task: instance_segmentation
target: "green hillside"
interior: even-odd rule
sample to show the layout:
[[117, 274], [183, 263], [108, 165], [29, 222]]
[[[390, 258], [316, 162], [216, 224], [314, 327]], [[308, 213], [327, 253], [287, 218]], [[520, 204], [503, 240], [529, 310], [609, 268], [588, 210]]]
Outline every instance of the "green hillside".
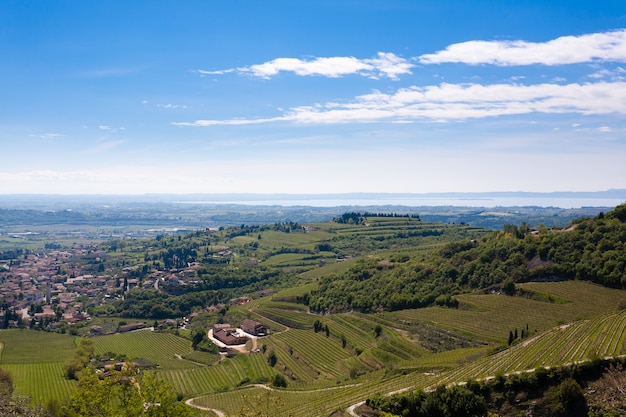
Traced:
[[[116, 296], [88, 307], [93, 323], [118, 323], [121, 317], [151, 322], [196, 313], [187, 327], [157, 332], [147, 329], [127, 333], [92, 336], [95, 357], [112, 355], [152, 366], [147, 372], [159, 374], [194, 406], [216, 409], [227, 415], [250, 415], [271, 403], [274, 416], [341, 416], [349, 406], [392, 392], [421, 389], [594, 360], [605, 357], [618, 358], [626, 354], [626, 250], [626, 205], [591, 219], [581, 219], [562, 229], [532, 228], [524, 224], [493, 232], [462, 225], [424, 223], [414, 216], [382, 216], [354, 213], [332, 222], [302, 225], [295, 223], [237, 227], [172, 236], [111, 242], [70, 261], [96, 267], [104, 273], [137, 281], [135, 289], [121, 283]], [[63, 362], [71, 358], [77, 345], [75, 336], [27, 330], [0, 330], [1, 367], [12, 372], [16, 393], [30, 395], [35, 402], [67, 401], [77, 384], [64, 378]], [[270, 333], [226, 355], [193, 349], [195, 335], [200, 334], [206, 347], [211, 345], [205, 334], [216, 322], [237, 325], [246, 317], [267, 325]], [[70, 328], [86, 338], [88, 326]], [[154, 281], [154, 275], [176, 277]], [[245, 295], [244, 302], [230, 302]]]

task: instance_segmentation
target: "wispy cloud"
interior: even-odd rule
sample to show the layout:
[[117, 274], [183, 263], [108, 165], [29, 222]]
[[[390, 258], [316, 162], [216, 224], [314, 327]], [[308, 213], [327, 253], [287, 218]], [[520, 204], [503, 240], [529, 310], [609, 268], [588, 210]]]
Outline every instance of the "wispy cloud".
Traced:
[[33, 137], [44, 139], [56, 139], [64, 136], [66, 136], [62, 134], [50, 133], [47, 133], [43, 134], [32, 134], [28, 136]]
[[118, 132], [126, 130], [126, 128], [124, 127], [112, 127], [108, 125], [99, 125], [98, 128], [100, 130], [111, 133], [118, 133]]
[[593, 62], [626, 62], [626, 29], [607, 32], [589, 34], [578, 36], [564, 36], [545, 42], [529, 42], [520, 40], [512, 41], [488, 41], [476, 40], [454, 44], [441, 51], [431, 54], [421, 55], [417, 60], [423, 64], [460, 63], [473, 65], [488, 64], [504, 66], [542, 64], [546, 65], [560, 65]]
[[626, 71], [622, 67], [618, 67], [614, 69], [603, 68], [587, 76], [590, 78], [595, 79], [609, 79], [613, 81], [622, 81], [625, 79]]
[[189, 107], [185, 105], [171, 104], [173, 103], [168, 103], [166, 104], [157, 104], [158, 109], [159, 108], [168, 109], [186, 109]]
[[491, 85], [471, 84], [442, 84], [434, 86], [402, 88], [390, 94], [377, 91], [357, 97], [349, 103], [330, 102], [325, 104], [295, 107], [276, 117], [257, 119], [198, 120], [191, 122], [175, 122], [174, 125], [188, 126], [239, 125], [285, 122], [320, 124], [355, 122], [377, 122], [381, 121], [406, 122], [413, 120], [445, 121], [538, 113], [553, 114], [574, 113], [586, 115], [595, 114], [626, 114], [626, 82], [599, 82], [584, 84], [571, 83], [566, 85], [550, 84], [526, 85], [512, 84], [495, 84]]
[[372, 78], [388, 78], [396, 80], [399, 75], [410, 74], [414, 64], [403, 58], [391, 53], [379, 52], [376, 57], [369, 59], [360, 59], [353, 57], [320, 57], [306, 60], [295, 58], [279, 58], [260, 64], [230, 69], [214, 71], [196, 70], [201, 75], [220, 75], [230, 73], [234, 73], [268, 79], [282, 72], [292, 72], [300, 76], [322, 76], [334, 78], [354, 74]]

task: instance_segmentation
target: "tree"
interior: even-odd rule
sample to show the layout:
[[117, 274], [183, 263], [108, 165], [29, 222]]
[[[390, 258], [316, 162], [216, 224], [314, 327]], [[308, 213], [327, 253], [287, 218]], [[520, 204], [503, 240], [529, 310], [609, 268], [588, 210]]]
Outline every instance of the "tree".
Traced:
[[93, 340], [84, 338], [82, 338], [79, 347], [74, 352], [74, 356], [66, 361], [63, 366], [65, 378], [79, 380], [80, 373], [87, 364], [93, 355], [95, 347]]
[[205, 334], [205, 329], [203, 328], [195, 328], [191, 333], [192, 342], [192, 346], [195, 350], [197, 347], [204, 338]]
[[178, 396], [170, 384], [152, 373], [139, 373], [135, 368], [129, 368], [120, 372], [114, 372], [101, 379], [90, 366], [82, 372], [76, 390], [63, 410], [67, 417], [97, 416], [104, 417], [165, 417], [172, 416], [189, 417], [196, 415], [194, 411], [179, 401]]
[[505, 294], [510, 296], [515, 295], [516, 291], [516, 287], [514, 282], [513, 280], [509, 278], [504, 283], [502, 287], [502, 290]]
[[269, 365], [273, 368], [276, 364], [278, 359], [274, 351], [275, 350], [270, 350], [267, 360]]
[[287, 381], [284, 376], [280, 374], [276, 374], [273, 379], [272, 384], [275, 387], [282, 388], [286, 388], [287, 386]]
[[383, 330], [381, 325], [379, 324], [377, 324], [374, 329], [374, 331], [376, 338], [380, 337], [381, 333], [382, 335], [382, 330]]
[[557, 390], [557, 398], [561, 409], [566, 416], [587, 416], [587, 402], [581, 387], [574, 379], [568, 378], [560, 384]]
[[171, 385], [154, 373], [143, 373], [138, 381], [141, 388], [141, 395], [143, 402], [144, 411], [143, 416], [152, 417], [167, 417], [171, 416], [182, 417], [190, 417], [195, 415], [194, 411], [179, 400], [179, 396]]

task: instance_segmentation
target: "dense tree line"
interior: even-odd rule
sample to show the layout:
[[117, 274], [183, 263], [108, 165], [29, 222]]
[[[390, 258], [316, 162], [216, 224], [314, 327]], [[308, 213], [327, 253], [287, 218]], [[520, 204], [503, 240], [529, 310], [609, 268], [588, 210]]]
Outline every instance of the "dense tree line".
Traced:
[[336, 223], [345, 224], [364, 224], [366, 218], [370, 217], [391, 218], [410, 218], [419, 220], [420, 219], [419, 215], [415, 214], [382, 213], [376, 213], [366, 212], [362, 213], [358, 212], [345, 212], [341, 216], [333, 218]]
[[17, 248], [19, 249], [6, 249], [0, 250], [0, 260], [14, 260], [19, 258], [30, 253], [31, 252], [27, 249], [21, 249]]
[[442, 295], [453, 296], [462, 292], [495, 287], [502, 288], [508, 282], [522, 282], [532, 280], [561, 279], [574, 279], [587, 280], [608, 286], [622, 288], [626, 287], [626, 205], [620, 205], [611, 212], [591, 218], [577, 220], [567, 227], [560, 229], [550, 229], [543, 227], [533, 232], [527, 223], [519, 226], [506, 225], [502, 231], [496, 232], [477, 240], [468, 240], [450, 243], [431, 256], [415, 256], [401, 262], [394, 262], [394, 258], [369, 258], [359, 261], [350, 270], [321, 278], [319, 288], [311, 293], [309, 304], [312, 310], [325, 312], [359, 310], [366, 312], [421, 307], [431, 305]]
[[248, 286], [252, 284], [265, 282], [271, 280], [275, 281], [279, 280], [284, 273], [282, 271], [263, 267], [255, 268], [244, 268], [230, 269], [222, 267], [207, 266], [200, 267], [196, 272], [198, 279], [197, 283], [189, 286], [191, 291], [219, 290], [229, 288], [238, 288]]
[[[621, 385], [626, 379], [622, 359], [608, 360], [597, 359], [585, 363], [552, 368], [540, 368], [532, 372], [508, 375], [498, 375], [494, 378], [480, 382], [472, 379], [463, 385], [445, 386], [441, 385], [432, 391], [419, 390], [386, 396], [378, 395], [369, 398], [366, 403], [369, 407], [386, 413], [391, 416], [414, 417], [474, 417], [508, 415], [525, 415], [561, 417], [611, 417], [624, 415], [626, 405]], [[599, 405], [589, 404], [582, 389], [591, 382], [603, 379], [608, 380], [608, 384], [618, 387], [613, 394], [608, 386]], [[617, 396], [617, 401], [606, 401], [611, 396]]]

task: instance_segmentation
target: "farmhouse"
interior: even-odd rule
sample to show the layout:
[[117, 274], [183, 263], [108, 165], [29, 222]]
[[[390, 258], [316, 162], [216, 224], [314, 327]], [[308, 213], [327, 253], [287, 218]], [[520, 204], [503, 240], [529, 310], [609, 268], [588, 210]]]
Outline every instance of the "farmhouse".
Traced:
[[213, 333], [213, 337], [226, 345], [235, 345], [246, 344], [248, 337], [238, 335], [237, 329], [227, 328], [214, 328]]
[[267, 327], [263, 324], [250, 319], [244, 319], [241, 324], [241, 329], [245, 332], [257, 336], [265, 336], [267, 333]]
[[134, 323], [130, 324], [120, 325], [118, 328], [118, 332], [121, 333], [133, 331], [145, 328], [147, 326], [143, 323]]

